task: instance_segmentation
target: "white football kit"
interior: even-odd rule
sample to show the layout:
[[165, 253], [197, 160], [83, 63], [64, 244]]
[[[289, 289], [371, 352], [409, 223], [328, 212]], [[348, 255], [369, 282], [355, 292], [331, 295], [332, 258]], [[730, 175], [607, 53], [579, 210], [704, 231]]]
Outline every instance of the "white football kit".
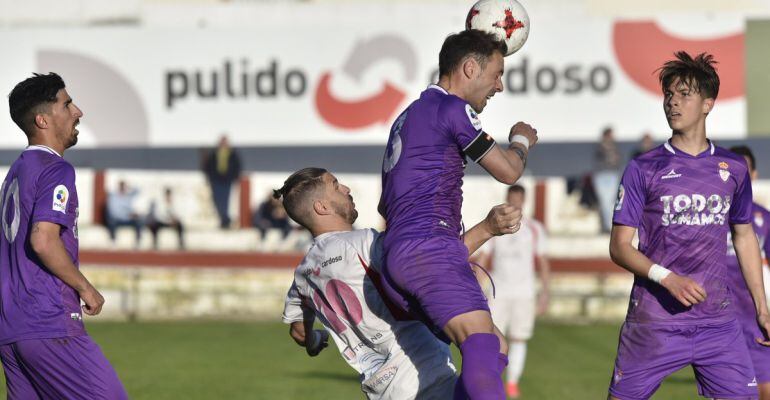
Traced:
[[534, 329], [537, 288], [535, 272], [535, 257], [545, 255], [546, 241], [545, 228], [537, 221], [523, 217], [520, 230], [516, 234], [492, 237], [481, 249], [482, 253], [491, 254], [491, 265], [482, 267], [491, 268], [491, 274], [496, 290], [495, 298], [489, 301], [493, 320], [506, 336], [512, 339], [527, 340], [531, 337]]
[[326, 233], [318, 236], [294, 273], [294, 281], [287, 295], [282, 320], [287, 323], [303, 321], [302, 305], [311, 308], [333, 339], [345, 361], [360, 374], [362, 389], [369, 399], [451, 399], [456, 377], [448, 345], [438, 340], [420, 321], [397, 321], [380, 291], [380, 271], [382, 256], [382, 235], [372, 229], [357, 230]]

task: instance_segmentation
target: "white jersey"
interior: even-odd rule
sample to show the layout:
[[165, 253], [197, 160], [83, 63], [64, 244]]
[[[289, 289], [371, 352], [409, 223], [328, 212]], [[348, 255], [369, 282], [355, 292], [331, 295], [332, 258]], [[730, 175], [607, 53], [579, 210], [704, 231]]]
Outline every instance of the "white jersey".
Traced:
[[422, 323], [415, 321], [396, 321], [381, 293], [379, 269], [382, 264], [382, 236], [372, 228], [352, 231], [326, 233], [318, 236], [295, 272], [294, 281], [287, 295], [283, 317], [285, 323], [303, 321], [301, 304], [311, 308], [330, 334], [346, 362], [360, 374], [363, 392], [371, 399], [398, 399], [425, 398], [441, 398], [451, 394], [455, 378], [455, 372], [448, 346], [436, 338]]
[[496, 297], [507, 298], [515, 297], [520, 298], [525, 297], [529, 298], [536, 296], [535, 257], [545, 255], [547, 240], [544, 227], [537, 220], [522, 218], [520, 230], [514, 234], [492, 237], [481, 249], [482, 253], [491, 254], [491, 265], [484, 265], [485, 268], [491, 268], [491, 275], [496, 288]]

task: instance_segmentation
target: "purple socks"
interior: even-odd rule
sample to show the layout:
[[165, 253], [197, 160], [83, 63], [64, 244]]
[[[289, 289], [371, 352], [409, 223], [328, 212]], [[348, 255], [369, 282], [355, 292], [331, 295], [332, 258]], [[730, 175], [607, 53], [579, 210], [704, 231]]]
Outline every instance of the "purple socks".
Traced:
[[460, 346], [462, 357], [462, 372], [455, 387], [454, 400], [463, 400], [467, 399], [478, 400], [501, 400], [506, 399], [501, 374], [507, 363], [507, 356], [500, 353], [500, 343], [498, 337], [494, 334], [478, 333], [468, 336]]

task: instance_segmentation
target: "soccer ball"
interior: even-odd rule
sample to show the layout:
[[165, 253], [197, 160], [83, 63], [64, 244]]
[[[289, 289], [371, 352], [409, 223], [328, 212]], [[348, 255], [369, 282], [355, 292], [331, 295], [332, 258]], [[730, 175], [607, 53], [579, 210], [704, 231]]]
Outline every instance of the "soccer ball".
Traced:
[[468, 14], [466, 20], [466, 29], [475, 29], [495, 34], [498, 38], [506, 43], [507, 47], [507, 52], [505, 56], [511, 55], [520, 49], [525, 43], [528, 37], [530, 27], [528, 14], [522, 5], [515, 0], [479, 0], [473, 5]]

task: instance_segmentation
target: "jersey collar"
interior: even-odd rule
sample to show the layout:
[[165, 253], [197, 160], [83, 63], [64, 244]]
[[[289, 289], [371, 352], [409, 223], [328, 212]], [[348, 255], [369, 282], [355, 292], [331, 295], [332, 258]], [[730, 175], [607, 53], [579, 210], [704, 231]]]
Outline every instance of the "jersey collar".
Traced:
[[436, 84], [430, 84], [427, 89], [434, 89], [439, 91], [447, 95], [449, 94], [445, 89], [440, 86]]
[[43, 151], [62, 157], [61, 154], [60, 154], [53, 149], [47, 146], [43, 145], [30, 145], [26, 147], [24, 151], [33, 150]]
[[670, 139], [664, 143], [664, 148], [669, 152], [674, 155], [687, 156], [697, 158], [704, 156], [708, 151], [708, 155], [714, 155], [715, 151], [715, 146], [713, 142], [709, 139], [706, 140], [709, 142], [709, 149], [701, 153], [696, 156], [693, 156], [675, 148], [670, 142]]

